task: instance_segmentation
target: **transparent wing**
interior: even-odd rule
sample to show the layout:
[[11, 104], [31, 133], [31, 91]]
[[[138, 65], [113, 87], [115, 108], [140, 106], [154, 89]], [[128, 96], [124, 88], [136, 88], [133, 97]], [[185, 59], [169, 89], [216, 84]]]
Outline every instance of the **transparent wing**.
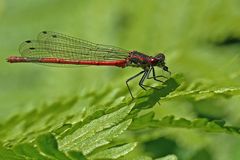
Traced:
[[44, 31], [38, 34], [37, 40], [32, 40], [26, 41], [21, 44], [19, 48], [20, 53], [23, 57], [46, 58], [62, 58], [74, 60], [93, 60], [97, 61], [104, 60], [108, 61], [109, 60], [119, 60], [124, 59], [128, 57], [129, 51], [116, 47], [109, 45], [105, 45], [93, 43], [88, 41], [76, 38], [62, 34], [48, 31]]

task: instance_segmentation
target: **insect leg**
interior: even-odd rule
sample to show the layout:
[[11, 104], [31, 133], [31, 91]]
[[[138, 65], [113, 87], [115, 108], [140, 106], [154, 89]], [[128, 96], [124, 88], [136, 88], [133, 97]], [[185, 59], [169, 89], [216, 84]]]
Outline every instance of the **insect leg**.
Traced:
[[[160, 90], [158, 88], [146, 85], [143, 84], [146, 78], [150, 79], [148, 78], [151, 71], [152, 70], [154, 71], [154, 67], [153, 69], [148, 69], [150, 70], [145, 71], [145, 72], [140, 81], [139, 84], [142, 88], [146, 90], [144, 87], [148, 87], [153, 89]], [[155, 79], [153, 79], [159, 81], [161, 80]], [[152, 78], [154, 78], [153, 76]]]
[[147, 90], [143, 87], [146, 85], [143, 85], [143, 81], [144, 82], [146, 78], [149, 73], [150, 70], [145, 70], [143, 75], [140, 81], [139, 82], [139, 86], [145, 90]]
[[145, 72], [146, 71], [142, 71], [137, 74], [133, 76], [128, 79], [127, 78], [126, 84], [128, 88], [130, 94], [133, 100], [134, 98], [131, 91], [129, 86], [128, 83], [129, 81], [137, 77]]
[[156, 81], [162, 82], [162, 83], [164, 82], [156, 78], [160, 77], [165, 78], [167, 79], [168, 78], [162, 75], [157, 76], [155, 75], [155, 71], [154, 67], [151, 67], [152, 72], [153, 76], [154, 77], [149, 77], [150, 73], [147, 78], [148, 79], [154, 79]]

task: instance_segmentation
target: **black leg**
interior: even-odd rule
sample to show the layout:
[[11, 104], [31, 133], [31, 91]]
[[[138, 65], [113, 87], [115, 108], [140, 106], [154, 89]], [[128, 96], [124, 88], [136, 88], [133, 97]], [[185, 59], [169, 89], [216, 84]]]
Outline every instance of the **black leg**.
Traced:
[[150, 79], [154, 77], [150, 77], [150, 73], [151, 73], [153, 67], [150, 67], [150, 68], [147, 75], [147, 79]]
[[139, 82], [139, 86], [145, 90], [147, 90], [142, 86], [145, 86], [143, 83], [145, 80], [150, 71], [151, 70], [146, 70], [148, 71], [144, 71], [144, 73], [140, 81]]
[[164, 82], [163, 81], [156, 79], [159, 77], [166, 78], [166, 79], [168, 78], [162, 75], [157, 76], [155, 75], [155, 71], [154, 67], [152, 67], [153, 71], [153, 79], [160, 82]]
[[149, 77], [150, 73], [148, 75], [147, 79], [152, 79], [152, 78], [156, 81], [164, 83], [163, 82], [163, 81], [156, 79], [159, 77], [166, 78], [168, 78], [162, 75], [157, 76], [155, 75], [155, 71], [154, 67], [151, 67], [150, 71], [151, 70], [152, 70], [153, 76], [154, 77]]
[[[131, 77], [126, 81], [126, 85], [127, 85], [129, 91], [132, 98], [133, 100], [134, 98], [131, 91], [129, 86], [128, 83], [129, 81], [137, 77], [145, 72], [146, 71], [142, 71], [140, 72], [132, 77]], [[145, 88], [144, 87], [144, 89], [145, 89]]]
[[145, 72], [141, 79], [139, 83], [140, 87], [141, 87], [145, 90], [147, 90], [143, 87], [147, 87], [158, 90], [160, 89], [150, 86], [146, 85], [143, 84], [145, 80], [149, 75], [151, 71], [151, 69], [150, 69], [146, 71]]

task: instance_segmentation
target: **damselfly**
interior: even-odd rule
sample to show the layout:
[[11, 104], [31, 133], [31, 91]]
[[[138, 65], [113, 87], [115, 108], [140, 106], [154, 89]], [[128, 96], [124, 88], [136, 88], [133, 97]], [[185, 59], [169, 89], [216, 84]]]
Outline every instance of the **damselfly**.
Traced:
[[[143, 84], [146, 79], [153, 79], [159, 82], [164, 82], [157, 78], [161, 77], [164, 78], [168, 78], [162, 75], [156, 76], [154, 67], [160, 67], [164, 71], [171, 73], [168, 68], [165, 64], [165, 57], [163, 53], [160, 53], [155, 56], [149, 56], [140, 52], [136, 51], [131, 51], [120, 48], [115, 46], [98, 44], [77, 38], [54, 32], [48, 31], [44, 31], [38, 34], [37, 40], [28, 40], [24, 42], [20, 45], [19, 50], [21, 56], [11, 56], [6, 60], [11, 63], [19, 63], [23, 62], [28, 63], [47, 63], [60, 64], [83, 65], [113, 66], [124, 68], [129, 66], [134, 67], [139, 67], [143, 69], [142, 71], [137, 74], [126, 80], [126, 84], [130, 93], [131, 97], [134, 98], [132, 93], [128, 84], [129, 81], [141, 75], [142, 75], [141, 79], [139, 82], [139, 86], [145, 90], [145, 87], [156, 88]], [[150, 73], [153, 73], [151, 78]]]

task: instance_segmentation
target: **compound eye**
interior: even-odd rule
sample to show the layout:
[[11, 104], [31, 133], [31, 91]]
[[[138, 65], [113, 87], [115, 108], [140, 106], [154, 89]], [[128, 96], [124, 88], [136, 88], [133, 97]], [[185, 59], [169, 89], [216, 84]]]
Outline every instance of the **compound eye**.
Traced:
[[165, 59], [165, 55], [163, 53], [160, 53], [154, 57], [160, 60], [160, 61], [164, 61]]

